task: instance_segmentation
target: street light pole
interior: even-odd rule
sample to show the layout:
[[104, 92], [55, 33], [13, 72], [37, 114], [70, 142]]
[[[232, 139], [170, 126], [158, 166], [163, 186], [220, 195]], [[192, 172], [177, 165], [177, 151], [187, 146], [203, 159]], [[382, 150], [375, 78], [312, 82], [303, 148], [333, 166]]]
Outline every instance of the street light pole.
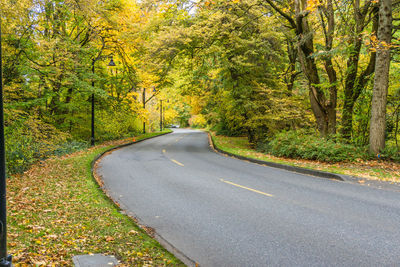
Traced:
[[[162, 116], [163, 122], [163, 127], [164, 129], [165, 119], [165, 106], [163, 106], [163, 112]], [[168, 103], [168, 102], [167, 101], [167, 103]]]
[[6, 170], [5, 149], [4, 126], [4, 118], [3, 95], [3, 83], [2, 60], [2, 56], [1, 21], [0, 17], [0, 267], [8, 267], [12, 266], [11, 260], [12, 262], [11, 256], [7, 254], [7, 224], [6, 193]]
[[[143, 88], [143, 96], [142, 94], [143, 102], [143, 108], [145, 111], [146, 107], [146, 90], [147, 89]], [[143, 120], [143, 134], [147, 133], [146, 132], [146, 123], [144, 118]]]
[[[91, 98], [91, 146], [94, 146], [95, 144], [95, 96], [93, 91]], [[92, 62], [92, 71], [93, 75], [92, 84], [93, 89], [94, 89], [95, 83], [94, 79], [95, 69], [95, 59], [93, 59]]]
[[164, 130], [163, 129], [163, 100], [160, 100], [160, 131]]
[[[95, 94], [93, 91], [91, 98], [91, 146], [94, 146], [95, 144]], [[95, 82], [94, 78], [95, 70], [95, 63], [99, 58], [100, 60], [100, 55], [95, 59], [94, 57], [92, 60], [92, 74], [93, 72], [92, 87], [94, 91]], [[112, 56], [111, 59], [108, 65], [108, 66], [112, 67], [116, 66], [115, 61], [114, 63]]]

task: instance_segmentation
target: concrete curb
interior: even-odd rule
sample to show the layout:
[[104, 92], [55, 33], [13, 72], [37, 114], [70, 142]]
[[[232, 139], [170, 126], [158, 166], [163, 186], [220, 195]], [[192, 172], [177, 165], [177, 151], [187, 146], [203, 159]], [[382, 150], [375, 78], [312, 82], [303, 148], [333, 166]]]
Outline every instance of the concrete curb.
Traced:
[[194, 261], [188, 257], [186, 255], [176, 248], [155, 231], [150, 235], [146, 230], [147, 227], [143, 224], [141, 219], [134, 215], [125, 211], [123, 205], [122, 205], [112, 198], [103, 184], [100, 183], [103, 181], [98, 181], [95, 176], [94, 172], [96, 163], [106, 154], [112, 151], [131, 145], [147, 140], [169, 134], [174, 132], [168, 132], [162, 134], [150, 137], [133, 142], [131, 142], [113, 147], [104, 151], [96, 156], [91, 163], [91, 174], [92, 178], [98, 185], [105, 195], [115, 206], [119, 210], [124, 214], [130, 218], [142, 229], [151, 237], [159, 242], [161, 246], [162, 246], [185, 264], [189, 266], [200, 266]]
[[332, 179], [342, 181], [346, 181], [344, 175], [336, 174], [322, 171], [309, 169], [293, 166], [277, 163], [260, 160], [246, 157], [238, 155], [222, 150], [214, 145], [214, 141], [210, 133], [208, 131], [209, 141], [211, 147], [215, 152], [223, 154], [237, 159], [244, 160], [251, 162], [275, 168], [283, 169], [289, 171], [303, 174], [310, 175], [322, 178]]

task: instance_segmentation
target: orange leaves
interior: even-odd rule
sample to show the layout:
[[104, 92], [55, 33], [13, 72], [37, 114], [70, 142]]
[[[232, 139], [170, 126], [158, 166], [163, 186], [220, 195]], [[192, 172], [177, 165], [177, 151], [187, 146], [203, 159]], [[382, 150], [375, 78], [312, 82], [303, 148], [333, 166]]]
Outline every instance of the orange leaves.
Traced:
[[108, 236], [107, 238], [106, 236], [106, 241], [109, 242], [114, 241], [114, 238], [110, 236]]
[[375, 33], [372, 33], [368, 36], [367, 34], [367, 38], [364, 43], [368, 48], [369, 46], [369, 50], [373, 52], [377, 52], [377, 50], [388, 50], [396, 46], [397, 45], [391, 44], [389, 44], [384, 41], [380, 41], [377, 37]]
[[204, 6], [206, 6], [207, 7], [215, 4], [215, 2], [211, 0], [208, 0], [204, 2]]

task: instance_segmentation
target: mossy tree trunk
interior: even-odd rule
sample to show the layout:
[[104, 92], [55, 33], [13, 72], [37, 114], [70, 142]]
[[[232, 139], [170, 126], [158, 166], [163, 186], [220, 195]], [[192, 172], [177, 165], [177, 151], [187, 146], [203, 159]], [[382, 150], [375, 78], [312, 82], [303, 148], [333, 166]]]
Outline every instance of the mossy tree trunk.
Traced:
[[370, 134], [370, 153], [376, 154], [383, 150], [385, 146], [386, 113], [387, 96], [389, 79], [390, 57], [390, 46], [392, 35], [392, 0], [379, 0], [379, 18], [378, 39], [378, 43], [376, 61], [376, 72], [374, 82], [374, 84], [371, 111]]

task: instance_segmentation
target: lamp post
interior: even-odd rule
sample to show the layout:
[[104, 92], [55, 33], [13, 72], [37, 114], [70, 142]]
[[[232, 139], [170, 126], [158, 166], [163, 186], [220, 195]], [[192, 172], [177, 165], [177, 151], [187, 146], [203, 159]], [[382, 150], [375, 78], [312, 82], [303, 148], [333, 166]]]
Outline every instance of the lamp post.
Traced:
[[[165, 111], [166, 107], [164, 105], [163, 107], [163, 112], [162, 116], [163, 122], [163, 127], [164, 129], [165, 121]], [[169, 100], [167, 100], [167, 103], [169, 103]]]
[[3, 83], [2, 60], [2, 51], [1, 28], [1, 17], [0, 20], [0, 267], [8, 267], [12, 266], [12, 260], [11, 256], [7, 254], [7, 223], [6, 218], [7, 213], [6, 204], [6, 170], [5, 149], [4, 126], [4, 119], [3, 96]]
[[[91, 146], [94, 146], [95, 144], [95, 95], [93, 91], [91, 98]], [[92, 61], [92, 72], [93, 74], [92, 85], [93, 89], [95, 85], [94, 77], [95, 71], [95, 64], [96, 60], [94, 58]]]
[[[143, 99], [143, 108], [145, 111], [146, 107], [146, 88], [143, 88], [142, 101]], [[147, 133], [146, 132], [146, 123], [144, 118], [143, 120], [143, 134]]]
[[[154, 85], [153, 87], [153, 94], [150, 98], [146, 100], [146, 88], [143, 88], [142, 98], [143, 106], [144, 111], [146, 108], [146, 103], [150, 101], [156, 94], [156, 90]], [[143, 120], [143, 134], [147, 133], [146, 132], [146, 127], [145, 129], [146, 125], [145, 120]]]
[[164, 130], [163, 129], [163, 100], [160, 100], [160, 131]]
[[[94, 146], [95, 144], [95, 94], [93, 91], [91, 98], [91, 146]], [[92, 60], [92, 70], [93, 76], [95, 73], [95, 63], [99, 58], [100, 60], [100, 56]], [[113, 61], [113, 57], [111, 57], [110, 61], [108, 65], [108, 66], [112, 67], [116, 66], [115, 62]], [[94, 79], [93, 77], [92, 84], [93, 89], [95, 85], [95, 83]]]

